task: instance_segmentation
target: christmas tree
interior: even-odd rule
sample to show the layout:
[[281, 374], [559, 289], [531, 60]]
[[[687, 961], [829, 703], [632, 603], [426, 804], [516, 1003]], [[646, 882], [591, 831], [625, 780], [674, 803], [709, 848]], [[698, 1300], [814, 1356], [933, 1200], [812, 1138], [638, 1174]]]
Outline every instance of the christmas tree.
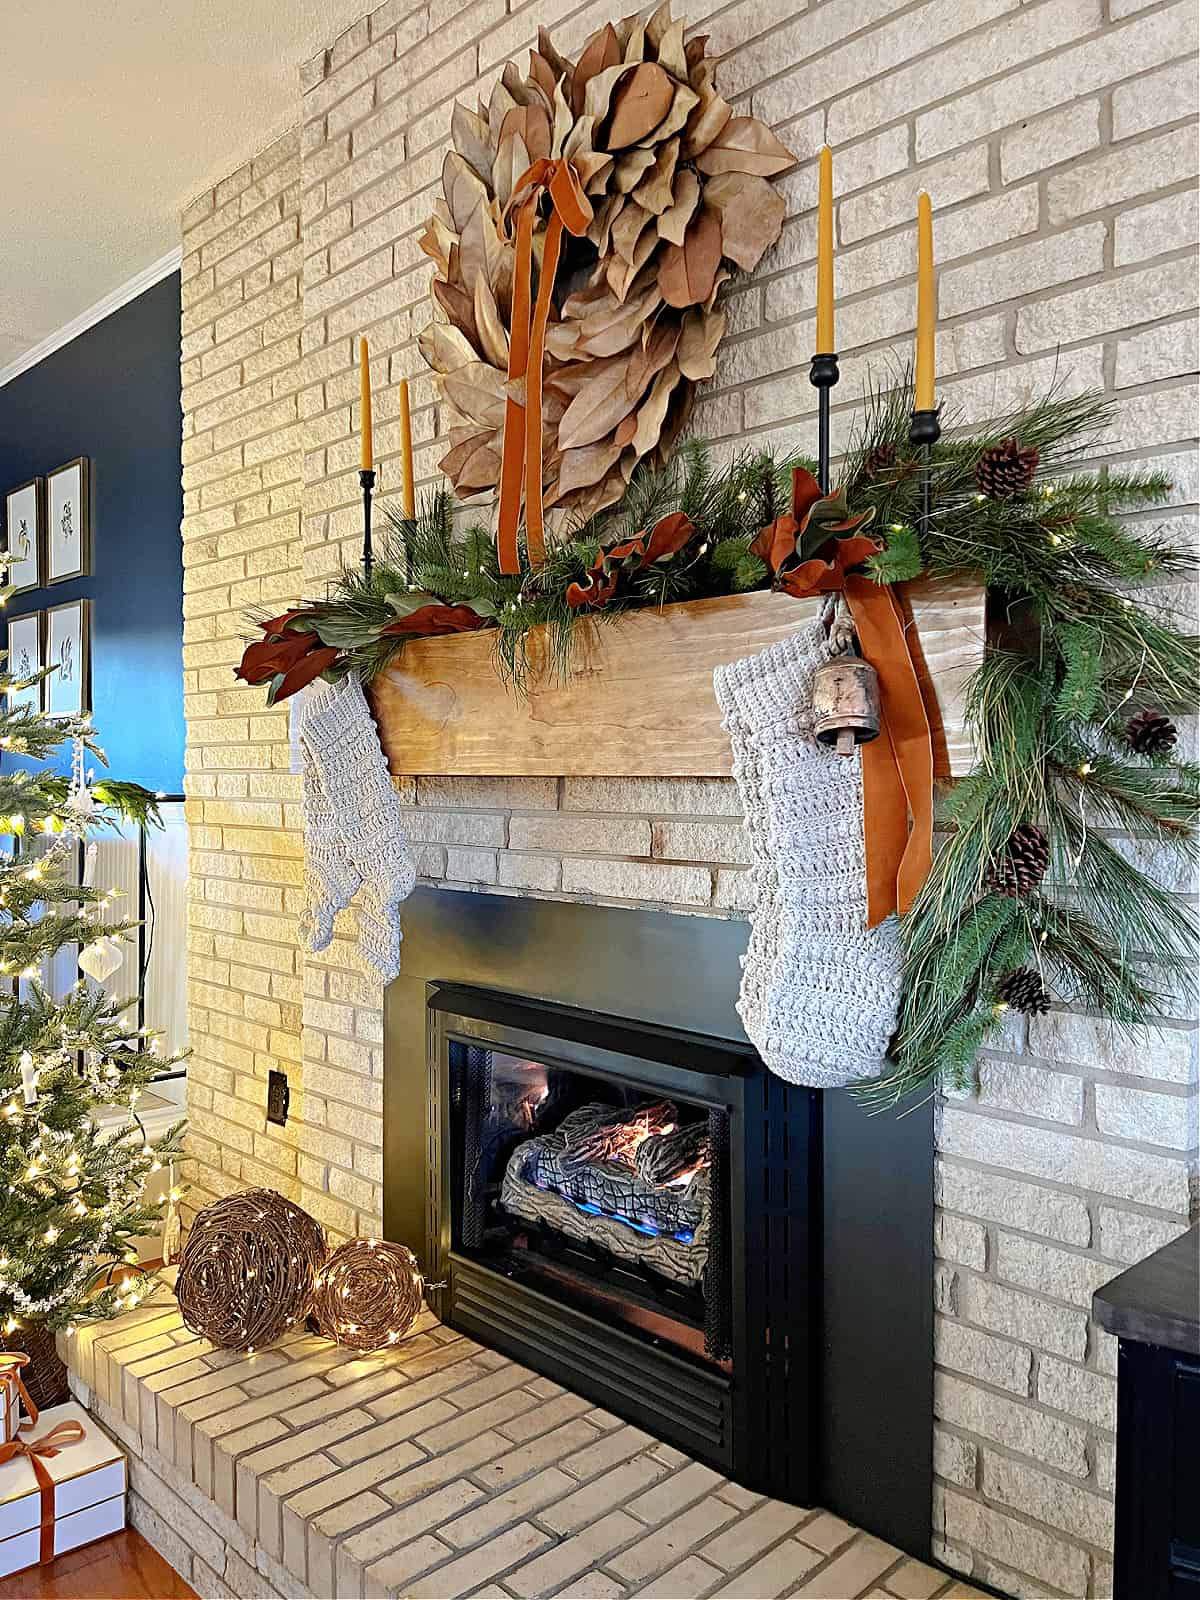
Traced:
[[[155, 1041], [128, 1019], [131, 1002], [116, 1002], [93, 980], [81, 978], [59, 999], [42, 982], [46, 961], [67, 946], [100, 956], [136, 924], [112, 920], [112, 897], [88, 884], [87, 835], [121, 820], [154, 824], [154, 796], [140, 786], [104, 779], [89, 786], [83, 770], [89, 758], [104, 762], [87, 717], [49, 719], [36, 710], [37, 685], [44, 674], [14, 678], [0, 660], [0, 841], [9, 848], [0, 848], [0, 1344], [19, 1349], [24, 1330], [69, 1328], [77, 1321], [108, 1317], [146, 1292], [146, 1282], [112, 1268], [137, 1259], [132, 1242], [161, 1224], [162, 1205], [145, 1202], [148, 1175], [180, 1157], [181, 1126], [151, 1145], [135, 1109], [142, 1090], [167, 1064]], [[73, 753], [71, 779], [40, 764], [69, 742]]]

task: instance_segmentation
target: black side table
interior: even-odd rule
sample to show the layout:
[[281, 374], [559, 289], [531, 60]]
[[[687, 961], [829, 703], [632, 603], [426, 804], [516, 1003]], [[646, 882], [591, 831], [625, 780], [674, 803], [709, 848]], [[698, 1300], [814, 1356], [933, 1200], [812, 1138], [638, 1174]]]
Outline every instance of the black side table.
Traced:
[[1093, 1296], [1093, 1313], [1099, 1325], [1119, 1338], [1114, 1600], [1200, 1600], [1200, 1225], [1101, 1287]]

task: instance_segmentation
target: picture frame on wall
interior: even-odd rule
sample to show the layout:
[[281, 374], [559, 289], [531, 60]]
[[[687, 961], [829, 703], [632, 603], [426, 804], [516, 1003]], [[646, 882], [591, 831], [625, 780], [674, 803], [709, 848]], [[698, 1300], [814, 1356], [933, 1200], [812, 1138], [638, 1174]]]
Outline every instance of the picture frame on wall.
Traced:
[[47, 476], [46, 583], [53, 584], [89, 574], [91, 570], [91, 528], [88, 460], [80, 457], [66, 463]]
[[45, 664], [55, 669], [45, 679], [45, 711], [48, 716], [75, 716], [90, 710], [90, 660], [91, 606], [88, 600], [77, 600], [46, 610]]
[[[45, 664], [44, 645], [43, 612], [8, 616], [8, 626], [6, 670], [14, 677], [23, 678], [39, 672]], [[43, 680], [34, 683], [23, 689], [9, 689], [7, 696], [10, 709], [24, 708], [34, 712], [41, 712], [45, 686]]]
[[4, 532], [8, 553], [8, 582], [15, 594], [39, 587], [41, 580], [43, 533], [44, 479], [35, 478], [8, 492], [6, 498]]

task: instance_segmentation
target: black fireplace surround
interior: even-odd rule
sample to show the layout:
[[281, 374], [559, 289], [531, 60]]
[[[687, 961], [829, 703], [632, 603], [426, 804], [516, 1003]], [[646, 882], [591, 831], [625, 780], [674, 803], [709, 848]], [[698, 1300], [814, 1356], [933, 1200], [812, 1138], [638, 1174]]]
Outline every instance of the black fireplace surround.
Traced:
[[793, 1087], [767, 1072], [742, 1032], [733, 1008], [747, 928], [737, 921], [422, 889], [406, 905], [403, 974], [387, 991], [385, 1017], [385, 1233], [417, 1249], [442, 1319], [755, 1489], [801, 1505], [822, 1504], [920, 1557], [928, 1557], [932, 1471], [932, 1203], [930, 1107], [870, 1117], [846, 1093]]

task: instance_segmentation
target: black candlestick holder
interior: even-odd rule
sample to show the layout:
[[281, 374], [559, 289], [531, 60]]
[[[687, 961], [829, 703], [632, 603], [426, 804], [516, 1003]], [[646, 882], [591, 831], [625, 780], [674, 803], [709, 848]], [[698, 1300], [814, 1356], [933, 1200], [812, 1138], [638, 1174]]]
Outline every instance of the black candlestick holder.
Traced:
[[931, 450], [941, 437], [940, 408], [935, 407], [926, 409], [914, 409], [911, 414], [909, 441], [911, 445], [919, 450], [921, 463], [921, 532], [923, 537], [929, 528], [932, 510], [931, 475]]
[[828, 493], [830, 489], [830, 390], [838, 383], [840, 375], [837, 354], [830, 352], [813, 354], [810, 367], [810, 382], [818, 391], [818, 481], [823, 492]]
[[372, 536], [372, 497], [376, 479], [375, 471], [370, 469], [362, 469], [359, 475], [363, 498], [363, 516], [364, 522], [362, 559], [365, 577], [370, 581], [373, 565]]

